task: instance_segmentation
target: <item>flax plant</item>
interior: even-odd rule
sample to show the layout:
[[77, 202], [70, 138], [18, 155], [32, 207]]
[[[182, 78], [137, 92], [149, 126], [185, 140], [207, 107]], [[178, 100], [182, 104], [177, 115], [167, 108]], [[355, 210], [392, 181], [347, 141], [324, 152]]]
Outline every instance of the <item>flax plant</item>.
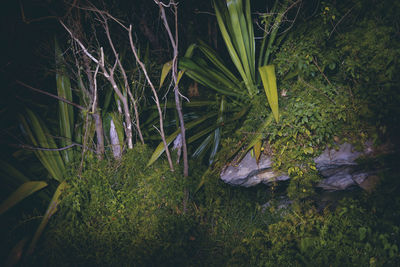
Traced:
[[[50, 218], [57, 210], [61, 193], [67, 188], [67, 184], [64, 179], [65, 177], [66, 165], [78, 157], [78, 151], [75, 149], [78, 144], [73, 142], [74, 130], [75, 126], [74, 119], [74, 110], [67, 102], [72, 102], [72, 91], [69, 77], [66, 74], [62, 52], [55, 41], [55, 50], [57, 74], [56, 73], [57, 97], [65, 101], [59, 101], [59, 110], [58, 114], [59, 128], [59, 145], [46, 125], [36, 113], [29, 109], [27, 109], [24, 115], [19, 115], [20, 124], [27, 141], [32, 145], [28, 146], [34, 153], [43, 166], [47, 171], [50, 177], [59, 183], [55, 191], [36, 231], [31, 239], [27, 248], [23, 253], [23, 247], [18, 251], [13, 251], [19, 254], [19, 258], [23, 254], [27, 256], [31, 255], [36, 245]], [[32, 194], [47, 186], [47, 182], [43, 181], [30, 181], [26, 178], [24, 183], [6, 199], [0, 205], [0, 214], [2, 214]], [[15, 171], [10, 172], [18, 175], [18, 177], [22, 177], [20, 173]], [[9, 170], [13, 170], [11, 166], [6, 166]], [[5, 166], [3, 162], [2, 166]]]
[[[179, 59], [179, 68], [189, 77], [200, 84], [215, 91], [219, 95], [224, 96], [218, 101], [220, 112], [212, 130], [204, 129], [195, 135], [199, 136], [200, 132], [205, 139], [195, 151], [192, 156], [197, 157], [207, 149], [211, 147], [211, 153], [209, 163], [212, 163], [219, 144], [221, 126], [228, 122], [223, 115], [225, 110], [230, 108], [224, 107], [233, 104], [241, 107], [235, 117], [239, 118], [245, 114], [251, 104], [252, 99], [259, 93], [259, 88], [263, 86], [272, 115], [262, 127], [271, 123], [270, 118], [274, 118], [277, 123], [279, 118], [278, 92], [274, 66], [271, 62], [271, 54], [273, 50], [273, 46], [276, 42], [277, 34], [284, 17], [288, 10], [300, 2], [285, 1], [281, 3], [277, 0], [265, 22], [264, 34], [258, 53], [258, 62], [256, 62], [256, 45], [251, 14], [250, 0], [212, 0], [219, 28], [235, 70], [229, 69], [231, 64], [227, 63], [209, 46], [200, 40], [195, 44], [189, 46], [184, 57]], [[252, 146], [247, 149], [254, 148], [257, 160], [259, 159], [262, 135], [255, 135], [249, 142]], [[150, 165], [161, 153], [161, 144], [154, 153]]]

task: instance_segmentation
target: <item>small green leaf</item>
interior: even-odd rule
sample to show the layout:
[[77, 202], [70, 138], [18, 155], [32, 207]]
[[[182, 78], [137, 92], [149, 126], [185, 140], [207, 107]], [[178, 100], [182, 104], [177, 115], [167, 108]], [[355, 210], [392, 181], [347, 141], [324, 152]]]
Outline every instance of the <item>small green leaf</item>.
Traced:
[[254, 146], [253, 146], [255, 157], [257, 163], [258, 165], [259, 161], [261, 153], [261, 147], [262, 143], [261, 139], [258, 139]]
[[159, 88], [161, 88], [163, 84], [166, 77], [170, 71], [172, 67], [172, 60], [164, 64], [162, 70], [161, 75]]
[[367, 230], [365, 227], [361, 227], [357, 230], [359, 230], [359, 235], [360, 241], [363, 241], [364, 240], [366, 236]]
[[305, 154], [313, 154], [313, 152], [314, 152], [312, 147], [306, 147], [308, 148], [304, 148], [303, 151]]
[[177, 83], [178, 85], [185, 71], [184, 70], [180, 70], [182, 71], [179, 71], [177, 79]]

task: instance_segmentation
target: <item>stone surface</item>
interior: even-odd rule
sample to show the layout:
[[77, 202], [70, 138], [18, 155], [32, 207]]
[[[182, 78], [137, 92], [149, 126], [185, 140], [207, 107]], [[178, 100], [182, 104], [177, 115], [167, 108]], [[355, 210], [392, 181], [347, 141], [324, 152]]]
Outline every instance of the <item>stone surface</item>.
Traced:
[[314, 159], [317, 169], [322, 177], [325, 177], [317, 186], [327, 190], [343, 190], [361, 183], [365, 180], [368, 175], [368, 173], [360, 171], [356, 161], [356, 159], [363, 155], [363, 152], [355, 151], [353, 146], [348, 143], [343, 143], [338, 150], [328, 148], [318, 157]]
[[[363, 155], [371, 154], [372, 149], [370, 145], [366, 144], [366, 148], [364, 152], [356, 151], [352, 145], [348, 143], [341, 144], [338, 150], [327, 148], [321, 155], [314, 159], [318, 171], [323, 178], [317, 186], [325, 190], [344, 190], [354, 186], [359, 186], [368, 190], [376, 183], [375, 179], [368, 183], [366, 182], [372, 174], [368, 172], [361, 170], [357, 164], [356, 159]], [[248, 187], [256, 185], [260, 183], [268, 184], [275, 181], [282, 181], [290, 179], [287, 175], [282, 175], [277, 173], [272, 170], [272, 162], [271, 158], [262, 154], [258, 165], [249, 151], [241, 162], [234, 166], [228, 166], [221, 172], [220, 176], [223, 181], [230, 184]]]
[[345, 143], [339, 146], [339, 150], [331, 149], [326, 148], [324, 152], [318, 157], [314, 161], [318, 170], [322, 171], [326, 169], [332, 168], [332, 166], [339, 166], [356, 165], [355, 160], [361, 156], [362, 152], [355, 151], [352, 145], [347, 143]]
[[260, 157], [259, 163], [257, 165], [256, 159], [252, 157], [249, 151], [239, 164], [232, 166], [227, 166], [221, 173], [220, 177], [225, 183], [247, 187], [253, 186], [258, 184], [263, 183], [267, 184], [276, 181], [280, 181], [289, 179], [289, 177], [284, 175], [279, 175], [272, 170], [272, 162], [270, 158], [263, 154]]

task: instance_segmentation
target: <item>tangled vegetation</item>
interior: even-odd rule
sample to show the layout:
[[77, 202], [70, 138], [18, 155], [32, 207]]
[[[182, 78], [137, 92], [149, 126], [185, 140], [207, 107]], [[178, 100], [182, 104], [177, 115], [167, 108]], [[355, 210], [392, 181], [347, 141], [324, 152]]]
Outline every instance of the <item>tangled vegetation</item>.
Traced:
[[[195, 33], [188, 30], [186, 38], [173, 36], [171, 18], [177, 20], [179, 7], [173, 0], [169, 7], [156, 0], [167, 37], [159, 39], [170, 43], [168, 62], [162, 66], [155, 63], [159, 54], [152, 54], [148, 44], [133, 41], [131, 25], [125, 25], [120, 18], [129, 19], [123, 10], [101, 10], [90, 4], [61, 19], [64, 44], [54, 43], [57, 90], [52, 96], [58, 99], [58, 112], [47, 121], [40, 114], [46, 107], [34, 105], [19, 117], [22, 134], [33, 153], [17, 151], [14, 155], [18, 163], [0, 162], [9, 197], [0, 204], [5, 240], [2, 245], [1, 260], [8, 266], [321, 266], [400, 266], [400, 193], [398, 155], [400, 81], [398, 76], [400, 52], [399, 20], [400, 4], [395, 1], [324, 1], [317, 4], [303, 1], [268, 1], [269, 11], [251, 19], [250, 1], [233, 1], [237, 11], [223, 1], [214, 0], [213, 6], [222, 39], [210, 36], [209, 40], [192, 40]], [[394, 147], [390, 154], [382, 153], [363, 165], [378, 171], [380, 182], [372, 193], [356, 189], [340, 201], [336, 199], [322, 206], [321, 193], [314, 187], [321, 179], [313, 160], [327, 147], [335, 147], [347, 141], [361, 149], [368, 139], [376, 146], [389, 143]], [[274, 170], [290, 175], [291, 181], [247, 188], [232, 187], [219, 180], [220, 171], [234, 158], [239, 158], [250, 150], [258, 160], [262, 152], [272, 156]], [[176, 17], [166, 18], [165, 11], [172, 8]], [[21, 167], [34, 157], [39, 164]], [[215, 46], [221, 39], [227, 47]], [[248, 35], [241, 36], [236, 24]], [[178, 55], [178, 41], [183, 44]], [[150, 38], [145, 32], [140, 38]], [[63, 53], [62, 46], [70, 46]], [[99, 34], [92, 38], [91, 31]]]

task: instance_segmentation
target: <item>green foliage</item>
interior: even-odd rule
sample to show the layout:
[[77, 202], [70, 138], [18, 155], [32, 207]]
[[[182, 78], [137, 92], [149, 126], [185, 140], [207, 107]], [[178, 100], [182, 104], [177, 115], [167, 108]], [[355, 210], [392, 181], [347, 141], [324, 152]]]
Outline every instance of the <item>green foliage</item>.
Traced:
[[44, 251], [45, 255], [38, 257], [38, 261], [44, 260], [45, 265], [50, 265], [61, 262], [66, 265], [75, 264], [89, 265], [114, 266], [120, 263], [136, 266], [142, 266], [151, 263], [168, 264], [177, 264], [188, 261], [195, 250], [196, 245], [191, 239], [201, 240], [201, 236], [192, 219], [182, 214], [185, 181], [178, 170], [173, 173], [169, 171], [168, 164], [164, 161], [158, 161], [150, 167], [145, 167], [150, 155], [150, 151], [146, 146], [136, 145], [134, 149], [126, 153], [121, 160], [112, 162], [92, 160], [86, 163], [85, 170], [78, 178], [73, 170], [67, 180], [70, 186], [68, 190], [63, 196], [61, 208], [61, 212], [57, 214], [48, 231]]
[[348, 200], [344, 201], [333, 213], [327, 210], [323, 213], [319, 213], [314, 209], [307, 205], [293, 207], [292, 211], [279, 222], [268, 225], [267, 229], [255, 231], [250, 237], [242, 240], [242, 246], [236, 250], [233, 260], [244, 263], [241, 259], [250, 260], [249, 265], [254, 266], [321, 266], [325, 265], [336, 266], [395, 266], [399, 264], [400, 258], [398, 251], [399, 241], [397, 237], [400, 229], [392, 223], [385, 228], [380, 225], [383, 221], [369, 210], [367, 210], [365, 201]]
[[[400, 50], [399, 39], [396, 35], [396, 28], [385, 22], [381, 14], [377, 12], [376, 17], [366, 17], [355, 27], [350, 28], [345, 34], [339, 35], [336, 39], [337, 47], [341, 52], [341, 78], [350, 82], [353, 86], [354, 93], [361, 107], [358, 111], [361, 118], [376, 127], [391, 127], [399, 124], [398, 117], [393, 114], [400, 114], [398, 106], [399, 95], [396, 91], [400, 81], [397, 74], [400, 67], [400, 60], [399, 62]], [[399, 5], [390, 7], [396, 10], [400, 10]], [[382, 9], [381, 4], [376, 9]], [[380, 129], [384, 133], [385, 129]]]
[[[34, 263], [42, 265], [81, 265], [186, 266], [317, 266], [325, 265], [340, 266], [397, 266], [400, 262], [398, 233], [400, 229], [395, 222], [400, 218], [399, 186], [396, 171], [388, 175], [376, 192], [371, 195], [363, 194], [359, 200], [349, 199], [342, 201], [337, 209], [317, 211], [311, 202], [296, 202], [286, 208], [279, 207], [279, 198], [275, 198], [269, 205], [262, 205], [281, 193], [283, 188], [276, 190], [264, 187], [246, 189], [228, 186], [218, 179], [218, 173], [209, 169], [202, 177], [198, 173], [186, 181], [179, 175], [169, 172], [167, 162], [160, 160], [146, 169], [147, 161], [152, 152], [146, 146], [137, 146], [119, 161], [98, 161], [90, 158], [85, 164], [85, 170], [79, 178], [73, 169], [67, 180], [71, 186], [63, 195], [60, 213], [55, 214], [40, 250], [36, 255]], [[191, 204], [186, 214], [182, 214], [183, 189], [186, 185], [191, 189]], [[223, 143], [222, 152], [227, 152], [235, 140]], [[200, 179], [204, 179], [204, 185], [194, 193], [193, 189]], [[393, 156], [390, 163], [395, 165], [397, 156]], [[381, 162], [389, 162], [386, 158]]]
[[[351, 139], [363, 141], [376, 134], [375, 126], [383, 135], [388, 127], [398, 127], [398, 92], [399, 46], [396, 22], [399, 6], [395, 1], [367, 1], [370, 6], [359, 1], [338, 4], [328, 1], [322, 2], [315, 17], [299, 16], [299, 23], [286, 35], [282, 35], [275, 45], [264, 38], [259, 61], [274, 63], [280, 92], [279, 125], [274, 120], [273, 114], [266, 109], [268, 98], [263, 94], [252, 94], [245, 82], [249, 75], [240, 76], [242, 82], [229, 70], [218, 54], [203, 43], [191, 47], [186, 58], [179, 61], [188, 76], [221, 94], [208, 96], [212, 101], [194, 101], [184, 104], [185, 110], [204, 109], [186, 114], [189, 148], [197, 156], [189, 180], [181, 177], [179, 168], [172, 174], [161, 156], [163, 147], [159, 147], [151, 159], [151, 148], [137, 145], [119, 160], [107, 159], [99, 162], [90, 151], [85, 156], [81, 173], [69, 163], [69, 173], [60, 172], [60, 181], [65, 180], [58, 189], [45, 215], [44, 225], [49, 220], [49, 226], [31, 263], [41, 266], [55, 265], [148, 266], [325, 266], [400, 266], [399, 242], [400, 200], [398, 166], [391, 178], [385, 173], [378, 173], [385, 178], [377, 191], [371, 194], [360, 194], [359, 199], [348, 199], [341, 202], [338, 208], [317, 210], [318, 193], [313, 190], [319, 178], [313, 159], [326, 147]], [[226, 185], [219, 178], [220, 169], [245, 145], [249, 149], [254, 147], [256, 156], [264, 152], [272, 154], [275, 168], [291, 176], [291, 181], [286, 185], [245, 189]], [[39, 118], [29, 112], [28, 118], [21, 118], [25, 128], [33, 135], [28, 126], [37, 124], [37, 135], [51, 135]], [[145, 136], [152, 141], [153, 122], [158, 116], [151, 112], [142, 112]], [[240, 39], [235, 42], [234, 52], [243, 59], [236, 62], [244, 63], [247, 57], [253, 59], [253, 52], [241, 49], [250, 44], [239, 44]], [[167, 142], [171, 143], [177, 137], [176, 122], [167, 114], [169, 136]], [[205, 150], [211, 148], [212, 167], [205, 172], [200, 163]], [[263, 17], [265, 28], [275, 31], [282, 17]], [[42, 143], [31, 138], [34, 145], [56, 148], [58, 143], [46, 137]], [[103, 113], [107, 132], [111, 118], [118, 119], [105, 107]], [[280, 195], [288, 195], [293, 202], [286, 208], [280, 208]], [[242, 1], [234, 1], [237, 7], [245, 8], [241, 20], [250, 25], [247, 5], [238, 6]], [[22, 251], [27, 239], [19, 235], [15, 255]], [[183, 214], [184, 191], [189, 188], [188, 210]], [[231, 10], [219, 3], [226, 19], [239, 10]], [[398, 165], [398, 154], [390, 160], [391, 168]], [[233, 20], [225, 25], [233, 32]], [[60, 155], [60, 160], [66, 159], [64, 153], [50, 153]], [[61, 135], [68, 136], [66, 128]], [[105, 103], [114, 96], [109, 94]], [[160, 83], [164, 82], [166, 70]], [[174, 108], [169, 103], [165, 108]], [[261, 82], [252, 77], [254, 83]], [[67, 115], [61, 121], [68, 121]], [[220, 153], [215, 153], [220, 145]], [[149, 158], [153, 164], [148, 166]]]

